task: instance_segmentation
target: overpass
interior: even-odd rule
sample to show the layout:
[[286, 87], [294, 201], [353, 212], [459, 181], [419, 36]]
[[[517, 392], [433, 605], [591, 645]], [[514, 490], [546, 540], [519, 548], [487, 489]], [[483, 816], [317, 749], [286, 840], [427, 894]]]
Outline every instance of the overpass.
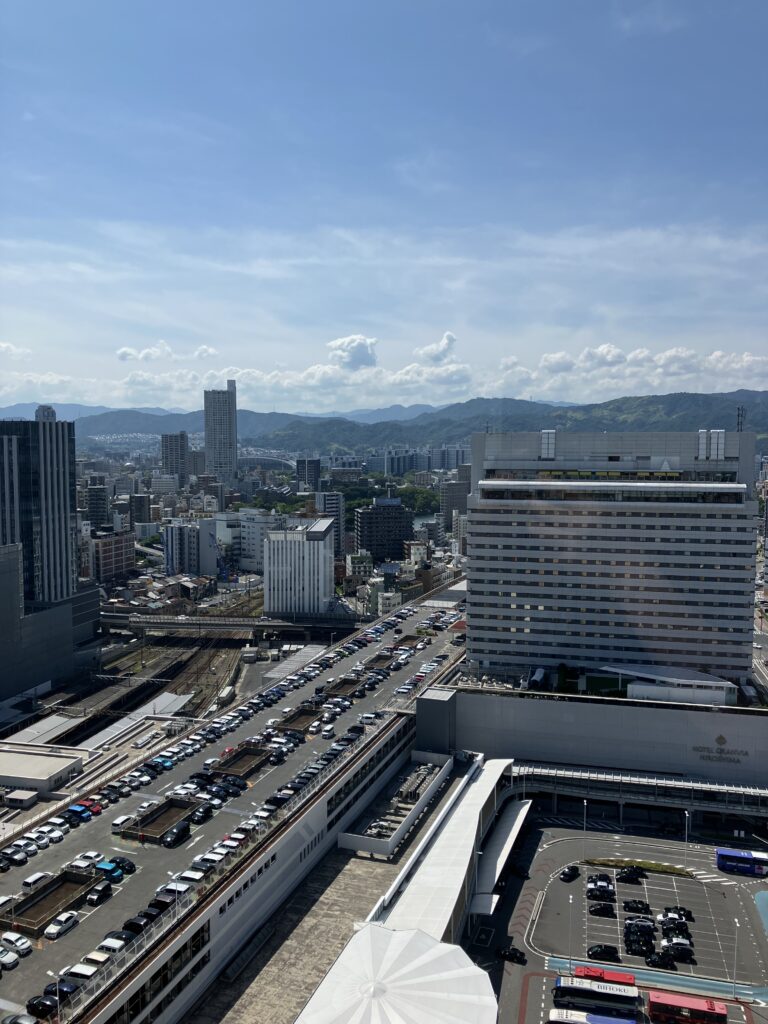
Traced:
[[249, 632], [255, 637], [262, 637], [266, 634], [293, 634], [308, 639], [311, 632], [325, 632], [334, 633], [340, 638], [358, 629], [358, 621], [352, 618], [321, 617], [291, 620], [230, 616], [176, 616], [106, 613], [103, 617], [106, 623], [117, 625], [119, 621], [137, 634], [171, 632], [184, 632], [197, 636], [211, 637], [226, 632]]

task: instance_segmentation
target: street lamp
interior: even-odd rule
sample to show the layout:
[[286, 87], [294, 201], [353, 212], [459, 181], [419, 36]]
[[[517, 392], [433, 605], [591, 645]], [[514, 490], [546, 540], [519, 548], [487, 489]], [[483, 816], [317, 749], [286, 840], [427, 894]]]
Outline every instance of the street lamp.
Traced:
[[736, 1000], [736, 981], [737, 959], [738, 937], [739, 927], [740, 927], [738, 918], [734, 918], [735, 927], [734, 946], [733, 982], [733, 999]]
[[46, 970], [46, 974], [54, 979], [56, 983], [56, 991], [57, 1013], [60, 1018], [61, 1016], [60, 984], [60, 977], [50, 970]]
[[569, 893], [569, 975], [572, 975], [573, 971], [572, 958], [572, 919], [573, 895]]
[[687, 855], [688, 845], [689, 823], [689, 813], [686, 809], [684, 812], [685, 820], [685, 830], [684, 853], [684, 865], [687, 869]]
[[586, 864], [586, 838], [587, 816], [587, 801], [585, 798], [583, 801], [583, 855], [582, 859]]

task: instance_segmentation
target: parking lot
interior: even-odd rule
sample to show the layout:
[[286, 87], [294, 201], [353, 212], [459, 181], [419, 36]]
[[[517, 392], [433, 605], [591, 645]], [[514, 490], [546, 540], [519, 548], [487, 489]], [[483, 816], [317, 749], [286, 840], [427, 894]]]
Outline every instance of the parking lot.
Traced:
[[[0, 876], [0, 897], [20, 893], [22, 880], [37, 870], [57, 871], [84, 850], [96, 850], [108, 858], [118, 853], [134, 861], [138, 870], [113, 889], [114, 895], [102, 907], [80, 909], [78, 927], [54, 942], [41, 938], [33, 941], [33, 953], [22, 960], [13, 970], [3, 971], [0, 992], [0, 1012], [18, 1011], [30, 996], [38, 994], [51, 979], [46, 974], [73, 963], [99, 943], [107, 931], [120, 928], [122, 922], [145, 907], [158, 887], [168, 882], [170, 875], [190, 867], [192, 859], [231, 832], [275, 791], [280, 789], [302, 768], [329, 748], [330, 742], [311, 735], [278, 766], [266, 766], [248, 779], [248, 788], [238, 796], [230, 798], [206, 823], [192, 828], [190, 840], [175, 849], [146, 845], [111, 834], [111, 823], [118, 815], [135, 814], [140, 803], [149, 799], [162, 800], [171, 789], [202, 769], [204, 761], [228, 746], [234, 747], [265, 728], [267, 720], [279, 713], [279, 706], [262, 710], [214, 744], [184, 760], [143, 787], [106, 808], [103, 813], [65, 835], [64, 840], [39, 851], [26, 865], [14, 867]], [[452, 635], [444, 632], [415, 657], [408, 669], [400, 669], [338, 716], [335, 724], [337, 736], [357, 722], [360, 715], [389, 704], [396, 689], [408, 675], [437, 654], [448, 651], [452, 657], [460, 656], [461, 649], [448, 645]], [[312, 694], [314, 686], [340, 674], [338, 665], [325, 671], [285, 701], [295, 703]], [[342, 667], [364, 659], [394, 642], [391, 630], [378, 641], [341, 662]]]
[[[665, 874], [650, 870], [634, 883], [617, 881], [617, 868], [585, 865], [579, 856], [583, 842], [557, 842], [565, 859], [570, 851], [572, 862], [579, 865], [579, 876], [571, 882], [560, 881], [559, 870], [552, 872], [544, 890], [544, 896], [530, 942], [541, 954], [587, 962], [589, 948], [602, 944], [616, 948], [619, 962], [634, 973], [648, 970], [644, 956], [628, 951], [625, 942], [625, 920], [639, 916], [653, 919], [650, 952], [662, 950], [662, 928], [656, 917], [668, 908], [680, 906], [690, 912], [686, 924], [694, 958], [689, 962], [679, 959], [662, 973], [732, 982], [735, 962], [737, 981], [758, 983], [764, 978], [768, 952], [765, 934], [753, 928], [754, 906], [750, 915], [747, 903], [754, 903], [749, 890], [713, 870], [710, 882], [680, 874]], [[586, 878], [597, 873], [608, 875], [616, 897], [608, 900], [587, 899]], [[587, 846], [587, 860], [617, 857], [617, 844], [609, 837], [590, 836]], [[623, 837], [618, 857], [650, 861], [647, 837], [633, 843], [630, 837]], [[680, 861], [678, 846], [670, 844], [665, 852], [664, 840], [653, 841], [653, 861], [675, 865]], [[609, 904], [612, 916], [598, 916], [589, 910], [599, 904]], [[649, 909], [625, 909], [625, 902], [635, 900], [646, 903]], [[595, 962], [610, 963], [612, 958], [596, 954]], [[714, 853], [702, 857], [713, 863]]]

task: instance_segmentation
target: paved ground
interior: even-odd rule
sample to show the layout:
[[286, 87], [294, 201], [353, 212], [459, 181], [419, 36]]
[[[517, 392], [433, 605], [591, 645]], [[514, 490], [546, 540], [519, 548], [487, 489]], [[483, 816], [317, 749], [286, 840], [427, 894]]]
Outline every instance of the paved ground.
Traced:
[[273, 916], [274, 934], [234, 983], [215, 986], [206, 996], [205, 1005], [185, 1020], [189, 1024], [292, 1024], [353, 933], [355, 923], [364, 919], [395, 878], [414, 845], [434, 818], [456, 784], [455, 779], [412, 833], [391, 863], [346, 851], [337, 850], [326, 856], [297, 891]]
[[[764, 986], [768, 977], [768, 942], [754, 903], [755, 894], [766, 887], [764, 882], [734, 878], [715, 870], [713, 847], [690, 841], [687, 850], [681, 841], [611, 832], [605, 824], [594, 830], [588, 821], [586, 840], [582, 828], [563, 827], [546, 821], [533, 821], [526, 829], [512, 858], [530, 874], [527, 880], [509, 876], [503, 897], [493, 917], [476, 921], [465, 945], [472, 958], [489, 972], [500, 1001], [499, 1024], [543, 1024], [553, 1004], [549, 992], [556, 974], [568, 972], [569, 964], [586, 963], [586, 947], [596, 942], [607, 942], [620, 947], [622, 968], [636, 974], [640, 987], [681, 988], [731, 1001], [733, 989], [733, 967], [736, 960], [737, 993], [745, 996], [748, 985]], [[692, 910], [695, 918], [690, 924], [697, 964], [680, 966], [677, 972], [651, 971], [640, 958], [624, 955], [622, 936], [625, 899], [647, 899], [655, 914], [668, 905], [681, 904]], [[680, 879], [653, 873], [640, 885], [617, 884], [617, 917], [609, 920], [588, 915], [585, 894], [584, 857], [625, 857], [680, 864], [685, 860], [694, 877]], [[500, 962], [495, 951], [511, 939], [528, 957], [523, 966]], [[760, 1007], [745, 1010], [733, 1003], [733, 1024], [768, 1019]], [[581, 876], [570, 884], [559, 881], [561, 867], [571, 863], [580, 864]], [[739, 920], [737, 941], [735, 919]]]
[[[116, 889], [115, 896], [99, 908], [80, 912], [80, 925], [56, 942], [40, 939], [34, 943], [34, 953], [21, 961], [13, 971], [3, 972], [0, 993], [0, 1011], [16, 1010], [51, 980], [46, 973], [76, 962], [99, 943], [106, 932], [120, 927], [121, 923], [145, 907], [157, 889], [173, 873], [188, 867], [192, 859], [224, 836], [331, 743], [312, 736], [291, 755], [283, 765], [262, 771], [251, 780], [247, 791], [227, 803], [210, 821], [194, 829], [188, 843], [174, 850], [123, 841], [111, 834], [111, 823], [119, 814], [134, 813], [139, 803], [149, 798], [162, 799], [164, 792], [187, 779], [192, 772], [200, 770], [205, 759], [219, 753], [219, 747], [232, 746], [265, 728], [267, 720], [280, 715], [278, 705], [259, 713], [219, 741], [160, 776], [152, 784], [110, 806], [105, 813], [69, 833], [62, 842], [40, 852], [23, 867], [17, 867], [0, 876], [0, 897], [20, 892], [22, 879], [39, 870], [56, 871], [85, 850], [95, 850], [108, 856], [121, 853], [135, 861], [139, 870]], [[336, 734], [341, 735], [362, 713], [390, 702], [394, 689], [425, 662], [443, 651], [459, 657], [461, 649], [448, 646], [450, 637], [442, 632], [425, 651], [417, 653], [408, 669], [393, 673], [375, 692], [358, 701], [336, 721]], [[286, 697], [286, 704], [296, 705], [328, 676], [336, 677], [396, 639], [390, 629], [379, 644], [372, 644]], [[404, 634], [413, 630], [407, 628], [420, 617], [418, 613], [404, 624]]]

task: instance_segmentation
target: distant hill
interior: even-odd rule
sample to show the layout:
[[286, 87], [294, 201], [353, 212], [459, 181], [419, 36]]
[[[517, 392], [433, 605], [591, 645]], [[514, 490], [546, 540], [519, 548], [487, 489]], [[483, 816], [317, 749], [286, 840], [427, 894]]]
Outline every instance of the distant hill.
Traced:
[[[34, 419], [36, 410], [39, 405], [45, 404], [52, 405], [59, 419], [71, 421], [108, 412], [129, 411], [127, 410], [118, 410], [113, 407], [99, 406], [91, 406], [73, 403], [45, 402], [36, 402], [34, 403], [20, 403], [6, 407], [0, 408], [0, 419]], [[157, 415], [163, 415], [179, 410], [171, 410], [159, 407], [137, 407], [130, 410]]]
[[395, 404], [387, 407], [375, 409], [358, 409], [347, 412], [340, 411], [327, 414], [327, 418], [343, 418], [362, 423], [372, 423], [388, 421], [404, 421], [413, 419], [423, 414], [437, 411], [444, 407], [425, 404], [414, 404], [406, 407], [400, 404]]
[[[343, 417], [300, 416], [288, 413], [259, 413], [241, 409], [238, 413], [239, 439], [261, 446], [298, 452], [362, 450], [383, 445], [435, 445], [458, 442], [474, 432], [554, 428], [575, 431], [687, 430], [722, 428], [735, 430], [738, 406], [746, 409], [746, 429], [757, 432], [761, 450], [768, 449], [768, 392], [743, 390], [724, 394], [681, 393], [672, 395], [627, 397], [586, 405], [560, 405], [507, 398], [477, 398], [420, 413], [412, 418], [362, 422]], [[100, 435], [137, 433], [155, 435], [182, 430], [192, 433], [203, 431], [203, 412], [157, 414], [135, 410], [122, 410], [89, 415], [76, 421], [78, 439]]]

